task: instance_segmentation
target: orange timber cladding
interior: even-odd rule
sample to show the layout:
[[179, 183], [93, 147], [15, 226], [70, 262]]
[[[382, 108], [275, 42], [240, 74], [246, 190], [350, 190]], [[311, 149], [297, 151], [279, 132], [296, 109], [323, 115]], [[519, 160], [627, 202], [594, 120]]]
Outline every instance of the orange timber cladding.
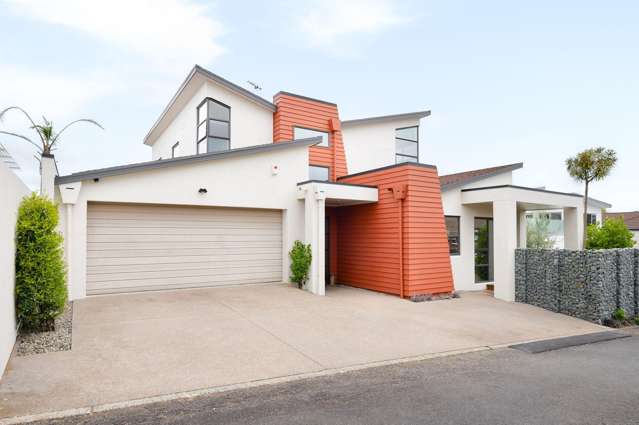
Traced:
[[336, 105], [279, 92], [274, 99], [278, 111], [274, 114], [274, 141], [292, 140], [295, 126], [329, 132], [330, 136], [329, 147], [312, 146], [309, 150], [309, 165], [330, 166], [329, 180], [346, 183], [374, 185], [379, 187], [379, 201], [375, 203], [326, 209], [330, 230], [330, 273], [335, 276], [337, 282], [357, 287], [408, 297], [415, 295], [453, 292], [453, 280], [442, 204], [439, 178], [435, 167], [421, 165], [407, 164], [348, 176], [341, 131], [339, 127], [339, 117]]

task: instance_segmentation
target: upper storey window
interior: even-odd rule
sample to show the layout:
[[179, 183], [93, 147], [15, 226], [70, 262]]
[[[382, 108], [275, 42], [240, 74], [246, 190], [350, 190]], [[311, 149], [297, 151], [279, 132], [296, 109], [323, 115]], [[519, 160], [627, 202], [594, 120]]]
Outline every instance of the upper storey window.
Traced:
[[418, 126], [399, 128], [395, 130], [396, 154], [396, 163], [411, 162], [418, 162]]
[[294, 139], [296, 140], [308, 138], [318, 137], [322, 137], [322, 142], [315, 146], [329, 147], [329, 133], [327, 132], [299, 127], [294, 127]]
[[215, 100], [207, 98], [197, 107], [197, 153], [215, 152], [224, 151], [230, 149], [230, 107]]

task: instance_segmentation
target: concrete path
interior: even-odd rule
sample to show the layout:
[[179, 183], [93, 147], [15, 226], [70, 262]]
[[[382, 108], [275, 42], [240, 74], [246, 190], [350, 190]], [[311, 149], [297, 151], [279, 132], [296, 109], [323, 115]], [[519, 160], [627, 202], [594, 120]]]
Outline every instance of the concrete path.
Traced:
[[588, 425], [639, 424], [637, 404], [639, 397], [639, 361], [636, 354], [639, 350], [639, 336], [537, 354], [529, 354], [510, 349], [492, 350], [443, 358], [370, 369], [295, 382], [236, 391], [68, 418], [45, 423], [51, 425], [163, 424], [184, 425], [269, 425], [318, 424], [382, 425], [393, 424], [486, 425]]
[[87, 298], [74, 303], [73, 346], [71, 351], [12, 358], [0, 385], [0, 418], [86, 407], [185, 391], [257, 381], [443, 352], [508, 345], [518, 342], [601, 331], [601, 327], [583, 321], [522, 304], [502, 302], [482, 293], [466, 293], [459, 299], [414, 303], [391, 296], [345, 287], [330, 288], [326, 297], [318, 297], [286, 285], [256, 285], [252, 286], [130, 294]]

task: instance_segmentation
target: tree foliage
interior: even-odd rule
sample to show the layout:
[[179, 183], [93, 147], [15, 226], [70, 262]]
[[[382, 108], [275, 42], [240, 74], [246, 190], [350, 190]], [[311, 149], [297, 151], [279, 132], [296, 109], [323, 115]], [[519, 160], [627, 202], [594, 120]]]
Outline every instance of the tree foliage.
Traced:
[[58, 132], [55, 131], [53, 122], [44, 117], [41, 124], [37, 124], [25, 110], [17, 106], [12, 106], [5, 109], [0, 112], [0, 122], [9, 111], [14, 110], [21, 112], [26, 117], [30, 124], [30, 128], [35, 131], [39, 139], [37, 142], [26, 136], [12, 132], [0, 130], [0, 134], [3, 134], [19, 138], [33, 145], [41, 155], [51, 155], [62, 134], [71, 126], [78, 123], [83, 122], [92, 124], [102, 129], [104, 128], [96, 121], [91, 119], [79, 119], [71, 122], [66, 125]]
[[15, 292], [16, 298], [16, 315], [21, 327], [27, 330], [47, 330], [52, 329], [55, 318], [63, 312], [67, 297], [66, 276], [63, 258], [62, 243], [63, 239], [56, 229], [58, 224], [58, 211], [56, 205], [51, 201], [34, 193], [30, 196], [24, 198], [19, 206], [16, 230], [16, 251], [15, 258], [16, 280]]
[[553, 248], [555, 242], [551, 235], [550, 228], [549, 230], [550, 222], [549, 217], [537, 215], [532, 221], [527, 222], [527, 248], [538, 249], [548, 249]]
[[586, 218], [588, 210], [589, 188], [590, 183], [594, 181], [599, 181], [608, 176], [616, 164], [617, 160], [617, 153], [613, 150], [600, 147], [585, 150], [566, 160], [566, 167], [569, 175], [578, 181], [584, 183], [584, 226], [583, 245], [586, 246], [587, 228]]
[[630, 248], [634, 246], [633, 233], [627, 227], [622, 218], [607, 218], [601, 226], [595, 224], [589, 225], [587, 229], [586, 248], [592, 249]]
[[290, 268], [291, 274], [290, 279], [297, 284], [300, 289], [306, 282], [308, 278], [310, 265], [312, 260], [311, 246], [305, 244], [298, 240], [296, 240], [289, 254], [291, 262]]

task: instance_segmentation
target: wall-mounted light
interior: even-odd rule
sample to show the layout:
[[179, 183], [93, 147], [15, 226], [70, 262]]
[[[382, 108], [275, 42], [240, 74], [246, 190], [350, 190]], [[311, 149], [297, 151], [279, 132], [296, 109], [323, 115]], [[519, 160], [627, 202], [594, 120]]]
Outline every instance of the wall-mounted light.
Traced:
[[96, 183], [100, 181], [100, 179], [99, 178], [95, 178], [92, 180]]
[[207, 193], [207, 189], [205, 188], [200, 188], [198, 191], [199, 194], [205, 194]]

